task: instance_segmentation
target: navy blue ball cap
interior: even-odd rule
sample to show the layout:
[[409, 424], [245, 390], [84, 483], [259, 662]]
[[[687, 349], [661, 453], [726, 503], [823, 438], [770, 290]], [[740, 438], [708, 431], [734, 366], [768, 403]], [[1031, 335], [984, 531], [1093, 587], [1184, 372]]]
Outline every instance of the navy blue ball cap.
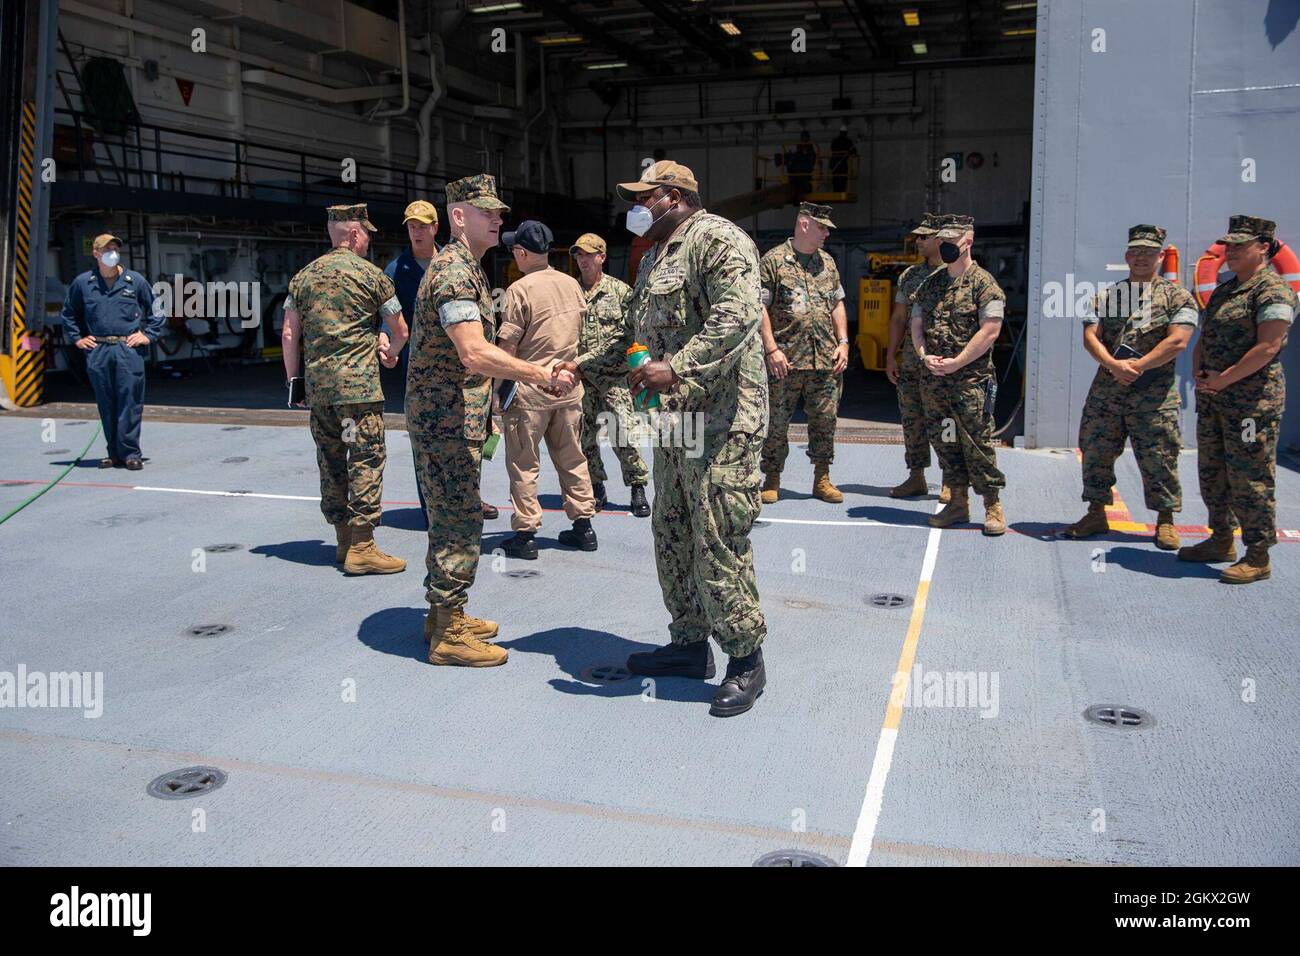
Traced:
[[554, 236], [550, 229], [543, 222], [532, 220], [525, 220], [515, 230], [503, 233], [501, 239], [502, 243], [507, 247], [518, 245], [534, 253], [545, 253], [549, 251], [554, 241]]

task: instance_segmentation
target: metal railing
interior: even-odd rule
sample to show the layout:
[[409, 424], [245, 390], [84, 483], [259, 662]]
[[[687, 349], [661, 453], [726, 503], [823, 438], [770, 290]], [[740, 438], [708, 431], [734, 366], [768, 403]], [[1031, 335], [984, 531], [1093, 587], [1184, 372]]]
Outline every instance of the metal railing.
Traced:
[[802, 144], [812, 146], [811, 150], [800, 150], [799, 145], [783, 146], [778, 152], [768, 155], [756, 154], [754, 162], [755, 190], [762, 189], [777, 185], [795, 184], [801, 193], [854, 193], [858, 182], [859, 158], [855, 152], [833, 150], [824, 153], [814, 144]]
[[[83, 182], [102, 182], [136, 188], [244, 199], [316, 205], [347, 201], [390, 202], [401, 206], [416, 196], [417, 175], [412, 169], [365, 161], [358, 157], [329, 156], [304, 150], [244, 141], [236, 138], [142, 122], [131, 126], [124, 136], [107, 138], [97, 135], [93, 117], [84, 111], [55, 109], [56, 124], [71, 127], [76, 143], [74, 167], [59, 172]], [[109, 160], [102, 172], [98, 161], [86, 162], [86, 144], [103, 149]], [[425, 173], [426, 195], [445, 186], [446, 178]], [[356, 162], [347, 182], [342, 177], [344, 159]], [[455, 175], [476, 172], [468, 169]]]

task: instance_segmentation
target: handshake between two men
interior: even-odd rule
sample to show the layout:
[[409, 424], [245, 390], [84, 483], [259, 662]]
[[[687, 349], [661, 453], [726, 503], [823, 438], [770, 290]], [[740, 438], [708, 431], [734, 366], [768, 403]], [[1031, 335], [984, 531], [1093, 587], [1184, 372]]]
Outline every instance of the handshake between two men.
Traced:
[[[637, 395], [644, 389], [649, 395], [667, 391], [677, 384], [679, 378], [666, 360], [646, 361], [628, 374], [629, 389], [633, 395]], [[545, 390], [554, 395], [565, 395], [581, 380], [581, 372], [577, 364], [571, 361], [560, 360], [554, 363], [552, 370], [552, 384]], [[558, 384], [566, 379], [574, 383], [563, 387]]]

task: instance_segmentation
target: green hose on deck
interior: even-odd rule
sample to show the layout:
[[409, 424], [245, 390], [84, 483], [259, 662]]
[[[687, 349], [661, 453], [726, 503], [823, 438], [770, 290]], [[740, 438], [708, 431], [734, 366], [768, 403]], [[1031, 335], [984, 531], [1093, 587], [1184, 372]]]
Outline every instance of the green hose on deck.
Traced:
[[1, 525], [47, 492], [64, 478], [84, 457], [102, 430], [102, 425], [97, 425], [94, 433], [78, 455], [62, 472], [34, 494], [0, 517]]

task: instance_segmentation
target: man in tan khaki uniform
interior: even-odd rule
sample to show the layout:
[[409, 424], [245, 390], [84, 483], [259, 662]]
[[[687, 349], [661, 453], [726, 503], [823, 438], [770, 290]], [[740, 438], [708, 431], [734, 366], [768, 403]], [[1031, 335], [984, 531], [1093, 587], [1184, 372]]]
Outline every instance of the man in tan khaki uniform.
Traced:
[[[574, 527], [559, 534], [559, 543], [586, 551], [595, 551], [598, 543], [590, 521], [596, 510], [587, 463], [581, 441], [583, 389], [578, 387], [560, 396], [534, 385], [520, 384], [512, 404], [503, 413], [506, 459], [514, 511], [511, 522], [515, 535], [501, 546], [507, 555], [532, 561], [539, 556], [534, 538], [542, 523], [542, 511], [537, 498], [537, 481], [540, 468], [539, 446], [543, 438], [560, 481], [566, 513]], [[550, 267], [548, 256], [554, 236], [545, 224], [530, 220], [502, 236], [523, 276], [508, 288], [497, 343], [502, 349], [524, 360], [546, 366], [557, 361], [574, 362], [586, 303], [580, 284], [570, 276]]]

